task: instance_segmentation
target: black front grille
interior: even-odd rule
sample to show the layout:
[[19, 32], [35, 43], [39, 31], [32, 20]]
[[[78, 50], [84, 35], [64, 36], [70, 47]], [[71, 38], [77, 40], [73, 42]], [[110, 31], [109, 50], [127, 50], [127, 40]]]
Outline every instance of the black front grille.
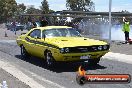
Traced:
[[[97, 46], [93, 45], [95, 46], [85, 46], [73, 47], [69, 47], [69, 52], [67, 53], [80, 53], [93, 52], [102, 51], [109, 50], [109, 49], [109, 45], [107, 45], [108, 48], [106, 49], [103, 48], [103, 45], [95, 45]], [[102, 49], [101, 50], [97, 47], [102, 47]]]

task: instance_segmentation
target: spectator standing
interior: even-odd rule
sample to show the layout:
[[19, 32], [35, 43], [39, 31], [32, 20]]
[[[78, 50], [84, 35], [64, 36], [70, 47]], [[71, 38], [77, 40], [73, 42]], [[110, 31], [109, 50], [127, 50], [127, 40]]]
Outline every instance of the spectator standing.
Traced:
[[129, 37], [130, 27], [130, 23], [127, 19], [126, 21], [126, 18], [123, 18], [123, 27], [122, 31], [124, 32], [125, 36], [125, 43], [128, 43], [129, 41]]
[[46, 19], [45, 20], [43, 16], [42, 19], [40, 22], [40, 26], [43, 27], [48, 25], [48, 21]]
[[27, 24], [27, 28], [29, 31], [32, 27], [32, 24], [29, 20]]
[[37, 25], [34, 20], [32, 23], [32, 28], [36, 28], [37, 26]]
[[16, 36], [16, 22], [14, 20], [12, 24], [13, 29], [13, 33], [14, 31]]

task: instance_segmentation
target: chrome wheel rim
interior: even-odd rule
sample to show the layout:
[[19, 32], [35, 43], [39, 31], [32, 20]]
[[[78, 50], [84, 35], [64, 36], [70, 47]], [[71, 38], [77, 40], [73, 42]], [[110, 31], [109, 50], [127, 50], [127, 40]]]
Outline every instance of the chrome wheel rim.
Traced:
[[47, 65], [51, 65], [52, 64], [51, 59], [50, 53], [47, 53], [46, 57], [47, 61], [46, 59], [47, 63]]
[[21, 46], [21, 53], [24, 57], [26, 55], [26, 51], [24, 47], [25, 46]]

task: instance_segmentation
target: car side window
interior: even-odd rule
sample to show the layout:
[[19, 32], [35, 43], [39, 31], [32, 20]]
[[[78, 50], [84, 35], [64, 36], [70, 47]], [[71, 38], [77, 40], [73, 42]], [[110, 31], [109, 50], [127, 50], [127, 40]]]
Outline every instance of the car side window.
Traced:
[[33, 38], [37, 37], [39, 40], [41, 37], [41, 30], [40, 29], [36, 29], [32, 31], [29, 35], [29, 36]]
[[42, 33], [42, 38], [47, 37], [48, 37], [61, 36], [59, 32], [58, 33], [57, 29], [52, 29], [48, 30], [44, 30]]

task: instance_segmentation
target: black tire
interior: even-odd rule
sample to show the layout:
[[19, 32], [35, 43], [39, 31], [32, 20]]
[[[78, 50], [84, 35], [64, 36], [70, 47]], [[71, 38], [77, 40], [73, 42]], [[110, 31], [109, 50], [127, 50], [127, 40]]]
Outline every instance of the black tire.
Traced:
[[54, 63], [54, 59], [51, 52], [49, 51], [48, 50], [45, 54], [46, 63], [47, 67], [54, 67], [52, 66], [56, 63]]
[[24, 58], [29, 58], [29, 55], [24, 46], [23, 45], [19, 48], [21, 48], [21, 56]]
[[100, 59], [101, 58], [97, 58], [95, 59], [91, 59], [87, 62], [91, 65], [97, 65], [99, 63]]

